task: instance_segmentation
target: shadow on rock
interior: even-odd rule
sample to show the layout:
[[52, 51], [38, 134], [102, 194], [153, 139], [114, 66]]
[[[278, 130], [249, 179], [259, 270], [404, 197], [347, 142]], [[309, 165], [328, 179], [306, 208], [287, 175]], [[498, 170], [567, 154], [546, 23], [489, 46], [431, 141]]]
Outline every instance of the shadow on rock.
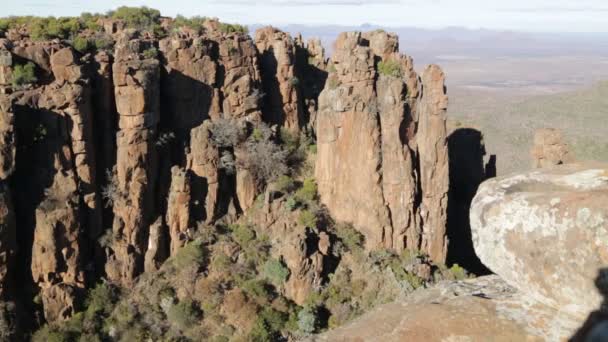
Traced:
[[489, 274], [490, 272], [481, 262], [475, 253], [473, 245], [469, 217], [469, 212], [472, 200], [476, 193], [479, 186], [483, 181], [496, 175], [496, 156], [492, 155], [486, 165], [484, 165], [484, 157], [486, 153], [482, 133], [476, 129], [468, 128], [462, 128], [454, 131], [448, 138], [450, 186], [448, 197], [448, 208], [447, 231], [450, 243], [447, 258], [447, 265], [458, 264], [473, 273], [479, 275]]
[[598, 273], [595, 283], [598, 290], [603, 297], [603, 301], [599, 309], [590, 313], [587, 319], [583, 325], [569, 341], [574, 342], [599, 342], [608, 341], [608, 268], [603, 268]]

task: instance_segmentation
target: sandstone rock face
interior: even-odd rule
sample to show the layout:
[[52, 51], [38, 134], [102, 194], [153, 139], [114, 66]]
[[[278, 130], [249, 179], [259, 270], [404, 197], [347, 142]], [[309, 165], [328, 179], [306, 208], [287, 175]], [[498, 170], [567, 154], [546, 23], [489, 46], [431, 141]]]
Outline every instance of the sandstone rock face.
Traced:
[[532, 163], [532, 168], [542, 168], [572, 162], [574, 161], [574, 157], [570, 150], [569, 146], [565, 142], [562, 132], [556, 129], [547, 128], [543, 129], [540, 129], [535, 132], [533, 149], [531, 149]]
[[190, 179], [186, 172], [175, 165], [171, 170], [171, 185], [168, 198], [167, 215], [166, 221], [169, 229], [170, 239], [170, 251], [172, 255], [188, 241], [188, 237], [187, 232], [190, 227], [190, 198], [191, 194], [190, 183]]
[[154, 209], [154, 188], [157, 174], [156, 163], [157, 158], [155, 149], [156, 135], [155, 130], [160, 118], [160, 89], [159, 85], [160, 75], [159, 62], [155, 59], [140, 59], [139, 52], [146, 47], [146, 41], [130, 40], [118, 45], [116, 49], [116, 59], [113, 66], [113, 79], [118, 117], [116, 178], [117, 189], [114, 200], [114, 215], [112, 252], [106, 265], [106, 272], [109, 278], [116, 282], [127, 286], [131, 285], [134, 279], [143, 270], [148, 231]]
[[303, 123], [299, 95], [299, 79], [296, 75], [296, 52], [293, 40], [290, 35], [271, 27], [266, 27], [256, 31], [255, 42], [259, 53], [266, 104], [264, 120], [269, 123], [278, 124], [296, 132]]
[[489, 181], [482, 184], [473, 202], [471, 210], [471, 225], [475, 250], [484, 264], [532, 301], [554, 309], [557, 317], [562, 317], [561, 331], [556, 332], [557, 336], [563, 337], [573, 333], [589, 313], [600, 305], [601, 297], [595, 288], [594, 281], [600, 269], [608, 263], [608, 214], [605, 204], [608, 199], [608, 166], [600, 164], [571, 164]]
[[429, 254], [434, 261], [444, 262], [447, 253], [446, 218], [449, 171], [445, 122], [447, 103], [444, 84], [444, 75], [438, 67], [432, 65], [426, 69], [420, 82], [413, 68], [411, 59], [398, 53], [397, 36], [380, 31], [362, 34], [357, 32], [341, 34], [336, 43], [336, 49], [328, 67], [330, 71], [326, 85], [319, 98], [319, 111], [316, 121], [316, 132], [318, 140], [318, 154], [315, 172], [322, 201], [336, 219], [351, 223], [365, 235], [367, 248], [414, 249]]

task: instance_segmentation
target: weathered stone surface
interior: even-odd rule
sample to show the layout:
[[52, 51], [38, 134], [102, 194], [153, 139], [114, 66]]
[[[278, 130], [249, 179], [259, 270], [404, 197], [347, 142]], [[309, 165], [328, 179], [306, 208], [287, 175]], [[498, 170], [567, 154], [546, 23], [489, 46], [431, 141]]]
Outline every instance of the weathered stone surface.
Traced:
[[193, 205], [192, 212], [196, 221], [201, 220], [209, 222], [215, 219], [219, 198], [219, 177], [218, 166], [220, 157], [218, 149], [212, 145], [210, 138], [210, 128], [212, 124], [210, 120], [206, 120], [200, 125], [191, 130], [190, 135], [190, 153], [188, 154], [187, 169], [191, 170], [192, 174], [192, 201]]
[[147, 42], [129, 40], [125, 42], [120, 42], [116, 49], [116, 60], [113, 65], [113, 78], [120, 130], [117, 135], [116, 184], [117, 190], [113, 209], [114, 213], [113, 234], [114, 239], [106, 267], [106, 272], [111, 280], [127, 286], [131, 285], [135, 277], [143, 271], [145, 250], [148, 242], [148, 231], [154, 212], [154, 191], [157, 174], [157, 159], [155, 146], [156, 134], [155, 130], [160, 118], [160, 75], [159, 62], [155, 59], [132, 59]]
[[378, 307], [349, 324], [318, 336], [312, 337], [309, 341], [437, 341], [555, 341], [555, 337], [543, 333], [542, 328], [546, 325], [559, 324], [559, 321], [552, 321], [551, 311], [543, 307], [525, 306], [526, 302], [517, 296], [514, 289], [495, 275], [461, 282], [444, 282], [432, 288], [419, 290], [405, 298]]
[[186, 172], [175, 165], [171, 170], [171, 184], [168, 198], [167, 213], [166, 221], [169, 229], [170, 239], [170, 251], [171, 255], [175, 254], [179, 248], [183, 247], [188, 240], [188, 230], [190, 227], [190, 199], [191, 195], [190, 178]]
[[367, 249], [381, 248], [421, 250], [437, 262], [445, 262], [447, 250], [446, 226], [449, 171], [447, 147], [446, 120], [447, 97], [445, 93], [443, 72], [436, 66], [426, 68], [420, 83], [414, 70], [411, 58], [398, 54], [397, 36], [381, 31], [361, 34], [357, 32], [341, 34], [335, 44], [336, 49], [327, 69], [330, 71], [325, 88], [319, 97], [319, 111], [315, 122], [318, 148], [315, 174], [318, 182], [321, 200], [336, 220], [350, 222], [365, 235]]
[[147, 249], [145, 256], [144, 268], [145, 272], [152, 272], [158, 270], [167, 257], [169, 248], [167, 245], [167, 239], [166, 228], [161, 217], [159, 217], [150, 227]]
[[433, 65], [426, 68], [422, 76], [423, 89], [418, 103], [418, 131], [415, 135], [419, 153], [420, 173], [420, 180], [422, 196], [422, 201], [420, 210], [423, 229], [421, 249], [429, 255], [434, 262], [443, 262], [447, 254], [447, 246], [448, 242], [446, 237], [447, 209], [449, 182], [449, 169], [446, 124], [446, 114], [448, 98], [445, 93], [444, 74], [438, 66]]
[[532, 162], [532, 168], [542, 168], [572, 162], [574, 161], [574, 155], [571, 153], [570, 148], [565, 142], [565, 140], [561, 131], [556, 129], [546, 128], [535, 131], [534, 144], [531, 150]]
[[196, 35], [194, 36], [173, 36], [160, 41], [159, 46], [165, 58], [166, 62], [164, 66], [165, 72], [162, 79], [162, 88], [164, 108], [163, 116], [168, 118], [167, 123], [178, 134], [186, 134], [188, 130], [201, 124], [209, 115], [214, 97], [214, 87], [218, 80], [218, 62], [214, 58], [214, 46], [211, 40]]
[[299, 88], [299, 79], [296, 74], [296, 52], [293, 40], [290, 35], [272, 27], [264, 27], [255, 32], [255, 41], [260, 57], [260, 62], [265, 99], [264, 120], [269, 123], [281, 125], [292, 131], [298, 131], [304, 122], [300, 103]]
[[608, 264], [608, 212], [605, 205], [608, 200], [608, 166], [601, 164], [570, 164], [487, 181], [481, 185], [471, 207], [471, 226], [475, 250], [484, 264], [533, 302], [552, 308], [556, 316], [563, 319], [558, 336], [564, 337], [571, 335], [589, 313], [600, 305], [601, 297], [595, 289], [594, 280], [601, 268]]

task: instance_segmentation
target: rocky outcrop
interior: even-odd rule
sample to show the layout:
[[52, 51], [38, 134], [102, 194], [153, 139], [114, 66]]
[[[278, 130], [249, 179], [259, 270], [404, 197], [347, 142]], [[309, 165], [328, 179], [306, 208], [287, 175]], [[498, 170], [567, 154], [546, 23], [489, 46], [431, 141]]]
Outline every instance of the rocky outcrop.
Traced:
[[192, 210], [193, 218], [199, 221], [211, 222], [215, 219], [218, 208], [220, 191], [219, 184], [219, 173], [218, 169], [220, 157], [218, 149], [212, 145], [210, 138], [210, 134], [211, 121], [207, 120], [200, 125], [191, 130], [190, 137], [190, 147], [188, 156], [187, 169], [191, 170], [192, 174], [192, 200], [193, 206]]
[[535, 131], [534, 144], [531, 150], [532, 162], [532, 168], [541, 168], [569, 163], [574, 161], [574, 156], [570, 150], [570, 148], [565, 142], [565, 140], [561, 131], [556, 129], [546, 128]]
[[561, 338], [571, 335], [584, 320], [587, 314], [598, 307], [602, 299], [595, 289], [594, 280], [599, 272], [608, 262], [608, 214], [604, 205], [608, 199], [608, 166], [600, 164], [571, 164], [486, 182], [480, 188], [473, 202], [471, 210], [471, 223], [475, 250], [484, 264], [531, 301], [552, 308], [555, 312], [555, 319], [560, 321], [560, 325], [551, 332]]
[[483, 341], [488, 340], [511, 341], [562, 341], [573, 337], [573, 341], [585, 341], [589, 338], [604, 336], [606, 318], [605, 307], [608, 291], [605, 265], [607, 261], [606, 220], [608, 216], [604, 207], [608, 197], [608, 164], [570, 164], [487, 181], [482, 184], [471, 207], [471, 224], [475, 249], [482, 262], [497, 274], [461, 281], [440, 283], [428, 289], [422, 289], [392, 303], [380, 306], [349, 324], [310, 339], [312, 341], [446, 341], [450, 340]]
[[114, 216], [112, 245], [106, 266], [106, 273], [111, 280], [128, 287], [143, 270], [145, 253], [148, 237], [148, 230], [154, 211], [154, 189], [157, 173], [156, 165], [157, 157], [155, 148], [156, 138], [156, 127], [160, 118], [160, 72], [158, 59], [142, 57], [141, 52], [150, 48], [150, 42], [136, 39], [131, 41], [126, 36], [117, 44], [113, 69], [113, 79], [118, 117], [116, 177], [116, 190], [112, 196]]
[[168, 198], [167, 215], [166, 220], [169, 230], [170, 242], [170, 252], [172, 255], [188, 241], [188, 230], [190, 227], [190, 198], [191, 194], [190, 181], [188, 174], [177, 166], [174, 166], [171, 170], [171, 184]]
[[449, 180], [448, 171], [447, 137], [445, 125], [447, 100], [443, 74], [437, 66], [431, 66], [426, 69], [420, 83], [409, 58], [398, 54], [397, 36], [381, 31], [367, 33], [344, 33], [337, 39], [335, 52], [328, 67], [330, 71], [325, 88], [319, 98], [319, 112], [316, 123], [318, 150], [316, 173], [321, 199], [336, 219], [353, 223], [365, 236], [368, 249], [382, 248], [421, 250], [437, 262], [444, 262], [447, 251], [446, 225], [447, 196]]
[[265, 96], [264, 121], [282, 126], [292, 131], [298, 131], [303, 124], [299, 91], [300, 78], [296, 74], [296, 51], [293, 40], [290, 35], [271, 27], [266, 27], [255, 31], [255, 42], [260, 58], [260, 63]]
[[447, 142], [446, 122], [447, 98], [444, 84], [445, 76], [438, 66], [428, 66], [422, 74], [422, 89], [418, 106], [418, 130], [416, 134], [416, 139], [419, 155], [420, 180], [422, 200], [420, 210], [421, 214], [422, 238], [421, 249], [427, 253], [434, 260], [438, 262], [444, 261], [447, 253], [446, 225], [447, 221], [447, 207], [449, 184], [449, 168]]

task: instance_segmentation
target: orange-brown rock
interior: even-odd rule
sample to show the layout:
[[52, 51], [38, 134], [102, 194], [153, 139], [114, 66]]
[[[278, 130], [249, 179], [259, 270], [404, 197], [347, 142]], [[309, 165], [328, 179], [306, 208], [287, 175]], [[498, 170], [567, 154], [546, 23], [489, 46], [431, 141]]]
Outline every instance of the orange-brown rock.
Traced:
[[210, 120], [206, 120], [200, 125], [192, 129], [190, 133], [190, 152], [188, 155], [187, 169], [191, 170], [192, 174], [192, 212], [193, 216], [196, 220], [210, 222], [215, 219], [218, 206], [220, 192], [218, 166], [220, 158], [218, 149], [212, 145], [210, 138], [210, 128], [212, 124]]
[[399, 54], [397, 36], [380, 31], [362, 34], [357, 32], [341, 34], [336, 43], [336, 49], [328, 67], [329, 73], [325, 88], [319, 98], [319, 111], [316, 121], [316, 133], [318, 141], [318, 154], [315, 173], [318, 181], [321, 200], [336, 220], [350, 222], [365, 235], [367, 249], [383, 248], [420, 250], [437, 262], [444, 262], [447, 253], [446, 224], [448, 177], [447, 137], [445, 128], [447, 99], [443, 82], [443, 74], [437, 66], [428, 67], [419, 83], [411, 58]]
[[534, 137], [534, 143], [531, 152], [533, 168], [540, 168], [558, 165], [573, 162], [574, 158], [569, 146], [566, 143], [563, 134], [560, 130], [549, 128], [536, 130]]
[[265, 99], [264, 120], [269, 123], [281, 125], [292, 131], [298, 131], [303, 122], [299, 92], [299, 78], [296, 74], [296, 52], [293, 40], [290, 35], [272, 27], [266, 27], [256, 31], [255, 41], [260, 57], [260, 62]]
[[188, 240], [188, 230], [190, 227], [190, 199], [191, 195], [190, 178], [187, 172], [175, 165], [171, 170], [171, 184], [168, 199], [166, 223], [169, 229], [170, 241], [170, 251], [171, 255], [175, 254], [179, 248], [183, 247]]
[[114, 206], [113, 243], [106, 267], [106, 272], [111, 280], [127, 286], [143, 271], [149, 225], [151, 224], [155, 201], [153, 197], [156, 178], [156, 134], [155, 130], [160, 118], [160, 70], [158, 60], [153, 58], [143, 59], [139, 53], [150, 45], [145, 41], [123, 39], [116, 47], [116, 59], [113, 65], [113, 78], [118, 116], [117, 152], [116, 169], [117, 192]]
[[422, 90], [420, 94], [417, 111], [418, 115], [418, 130], [416, 134], [416, 140], [419, 154], [420, 180], [422, 196], [422, 200], [420, 209], [422, 230], [422, 240], [421, 249], [425, 252], [436, 262], [445, 262], [448, 241], [446, 235], [448, 193], [449, 187], [449, 170], [446, 123], [446, 113], [448, 99], [445, 92], [444, 75], [439, 66], [431, 65], [425, 69], [422, 75]]

